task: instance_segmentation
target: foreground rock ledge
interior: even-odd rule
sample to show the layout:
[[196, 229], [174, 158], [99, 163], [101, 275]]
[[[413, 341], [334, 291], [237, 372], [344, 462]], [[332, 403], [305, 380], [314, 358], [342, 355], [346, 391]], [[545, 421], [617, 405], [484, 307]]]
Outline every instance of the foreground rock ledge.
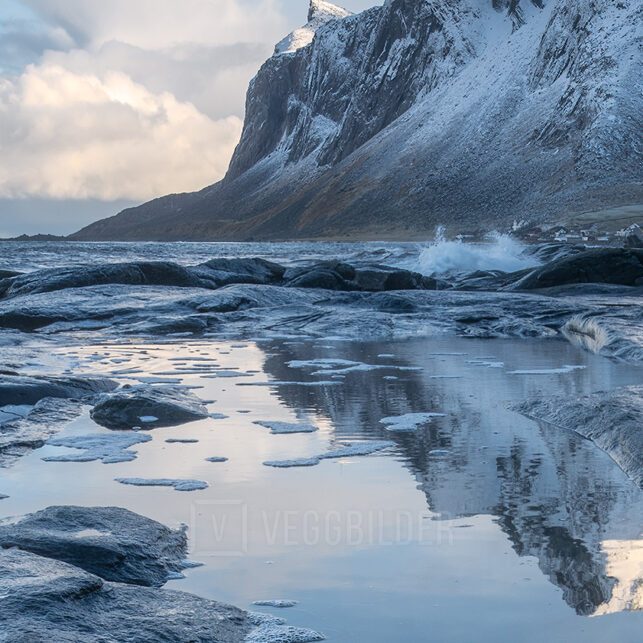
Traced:
[[5, 548], [16, 548], [69, 563], [109, 581], [158, 587], [164, 584], [171, 576], [184, 568], [183, 562], [187, 551], [187, 538], [184, 530], [173, 530], [155, 521], [122, 508], [105, 507], [53, 506], [25, 517], [17, 522], [0, 526], [0, 547]]
[[[180, 567], [186, 544], [184, 530], [176, 531], [119, 507], [49, 507], [15, 522], [1, 524], [0, 573], [0, 643], [198, 643], [306, 643], [323, 640], [324, 636], [311, 630], [286, 625], [283, 619], [268, 614], [247, 612], [236, 607], [182, 592], [124, 583], [163, 584], [171, 572]], [[107, 579], [118, 579], [126, 582], [111, 582]]]
[[15, 549], [0, 552], [0, 641], [10, 643], [151, 643], [161, 641], [172, 643], [241, 643], [254, 627], [248, 613], [232, 606], [201, 598], [182, 592], [132, 586], [106, 582], [99, 577], [69, 564]]

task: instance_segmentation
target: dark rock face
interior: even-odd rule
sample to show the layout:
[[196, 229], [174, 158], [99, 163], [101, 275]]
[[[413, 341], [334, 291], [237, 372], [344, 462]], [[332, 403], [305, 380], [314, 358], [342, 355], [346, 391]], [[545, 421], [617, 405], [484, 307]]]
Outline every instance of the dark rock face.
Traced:
[[174, 426], [208, 417], [208, 411], [198, 398], [184, 388], [174, 387], [157, 387], [140, 385], [122, 388], [114, 393], [104, 395], [92, 409], [91, 416], [95, 422], [109, 429], [124, 430], [135, 427], [150, 428]]
[[596, 443], [598, 447], [607, 452], [617, 463], [639, 486], [643, 488], [643, 386], [633, 386], [610, 392], [598, 393], [577, 399], [562, 398], [558, 397], [524, 403], [516, 409], [522, 413], [541, 421], [574, 431]]
[[547, 288], [569, 284], [590, 283], [615, 284], [630, 286], [643, 286], [643, 250], [633, 249], [601, 249], [581, 253], [554, 261], [540, 268], [535, 270], [513, 284], [510, 288], [520, 290], [531, 290], [541, 288]]
[[160, 587], [167, 581], [172, 572], [183, 570], [182, 561], [186, 558], [187, 540], [184, 530], [174, 531], [157, 522], [121, 508], [111, 507], [92, 507], [60, 506], [51, 507], [28, 516], [14, 524], [0, 525], [0, 546], [4, 548], [15, 548], [68, 563], [110, 581], [147, 586]]
[[98, 394], [114, 390], [117, 386], [116, 382], [103, 378], [43, 377], [36, 377], [0, 375], [0, 406], [9, 405], [32, 405], [45, 398], [86, 398]]
[[33, 449], [42, 447], [48, 438], [62, 429], [68, 423], [80, 414], [81, 406], [79, 402], [64, 399], [50, 398], [44, 398], [38, 402], [26, 417], [2, 423], [0, 427], [0, 467], [8, 466], [16, 459]]
[[321, 288], [329, 290], [348, 291], [368, 291], [372, 292], [401, 290], [436, 289], [436, 280], [414, 272], [380, 265], [358, 268], [339, 262], [327, 262], [303, 268], [287, 269], [284, 274], [285, 285], [292, 287], [305, 288]]
[[224, 180], [197, 193], [164, 197], [96, 223], [72, 236], [77, 239], [196, 239], [246, 240], [300, 238], [404, 238], [428, 234], [440, 223], [456, 229], [483, 229], [520, 219], [537, 222], [613, 206], [641, 203], [640, 150], [636, 145], [640, 98], [633, 89], [640, 81], [636, 26], [641, 16], [637, 0], [434, 0], [392, 0], [362, 13], [310, 24], [316, 32], [311, 44], [271, 56], [249, 85], [243, 134]]
[[105, 582], [99, 577], [69, 564], [16, 549], [0, 551], [0, 640], [15, 643], [147, 643], [157, 641], [172, 643], [213, 643], [241, 643], [253, 627], [247, 613], [232, 606], [200, 598], [183, 592], [141, 587]]

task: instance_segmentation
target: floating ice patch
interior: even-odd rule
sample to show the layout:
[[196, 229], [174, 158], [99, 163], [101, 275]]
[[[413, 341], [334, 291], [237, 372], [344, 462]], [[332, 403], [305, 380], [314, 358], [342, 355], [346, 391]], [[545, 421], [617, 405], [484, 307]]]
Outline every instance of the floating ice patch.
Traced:
[[422, 367], [409, 367], [386, 364], [369, 364], [350, 360], [329, 358], [322, 358], [311, 360], [293, 360], [287, 363], [290, 368], [301, 369], [319, 369], [313, 371], [312, 375], [326, 375], [344, 374], [352, 372], [365, 372], [383, 369], [390, 370], [392, 369], [406, 371], [420, 371]]
[[336, 459], [345, 457], [369, 455], [395, 445], [395, 443], [390, 441], [373, 441], [371, 442], [349, 443], [341, 443], [340, 447], [322, 454], [301, 458], [276, 461], [265, 461], [263, 465], [278, 468], [303, 467], [318, 465], [323, 459]]
[[181, 383], [181, 378], [166, 378], [162, 377], [142, 376], [144, 377], [139, 377], [131, 378], [144, 384], [168, 384], [172, 385]]
[[157, 486], [172, 487], [177, 491], [190, 491], [206, 489], [208, 486], [207, 482], [197, 480], [181, 479], [167, 479], [163, 478], [155, 479], [131, 478], [117, 478], [114, 480], [124, 485], [143, 486]]
[[241, 382], [237, 383], [237, 386], [279, 386], [283, 385], [296, 386], [312, 387], [333, 386], [342, 385], [344, 381], [332, 380], [321, 380], [309, 382], [303, 381], [294, 381], [273, 380], [265, 382]]
[[394, 354], [386, 353], [382, 353], [377, 355], [378, 358], [394, 358], [395, 356]]
[[214, 412], [209, 414], [210, 419], [220, 420], [227, 419], [230, 417], [222, 413], [218, 413]]
[[198, 439], [190, 438], [169, 438], [164, 441], [167, 443], [182, 443], [186, 444], [197, 443], [200, 441]]
[[253, 601], [252, 605], [261, 606], [281, 608], [288, 608], [296, 606], [299, 602], [295, 600], [281, 599], [275, 599], [273, 600], [263, 600]]
[[475, 359], [473, 360], [467, 360], [466, 364], [469, 364], [477, 366], [481, 366], [489, 368], [504, 368], [504, 362], [500, 361], [487, 360], [479, 359]]
[[426, 412], [424, 413], [410, 413], [398, 416], [393, 416], [382, 418], [379, 422], [385, 425], [387, 431], [396, 432], [408, 432], [417, 430], [421, 426], [429, 422], [436, 417], [444, 417], [443, 413], [432, 413]]
[[220, 463], [228, 461], [228, 457], [217, 456], [213, 456], [205, 459], [207, 461], [213, 463]]
[[310, 424], [290, 423], [277, 421], [256, 421], [252, 423], [271, 429], [270, 430], [272, 434], [283, 434], [306, 433], [316, 432], [319, 429], [315, 426]]
[[99, 434], [79, 436], [55, 437], [48, 440], [46, 445], [58, 447], [65, 447], [82, 451], [79, 453], [69, 453], [56, 456], [48, 456], [41, 458], [48, 462], [89, 462], [99, 460], [106, 464], [125, 462], [135, 460], [137, 456], [136, 452], [128, 450], [135, 445], [149, 441], [153, 438], [147, 434], [129, 433], [122, 433]]
[[445, 449], [433, 449], [428, 452], [428, 456], [439, 457], [448, 456], [450, 453], [450, 451]]
[[211, 373], [207, 375], [204, 375], [204, 377], [209, 378], [233, 378], [250, 377], [253, 375], [246, 372], [239, 371], [233, 370], [216, 370]]
[[586, 369], [586, 365], [563, 365], [563, 367], [547, 369], [530, 369], [509, 371], [509, 374], [532, 375], [561, 374], [565, 374], [578, 370]]
[[325, 636], [315, 631], [304, 628], [285, 625], [279, 625], [270, 623], [258, 627], [249, 634], [244, 641], [247, 643], [308, 643], [325, 640]]
[[152, 423], [157, 422], [159, 418], [155, 416], [150, 415], [148, 416], [140, 416], [139, 419], [142, 423]]

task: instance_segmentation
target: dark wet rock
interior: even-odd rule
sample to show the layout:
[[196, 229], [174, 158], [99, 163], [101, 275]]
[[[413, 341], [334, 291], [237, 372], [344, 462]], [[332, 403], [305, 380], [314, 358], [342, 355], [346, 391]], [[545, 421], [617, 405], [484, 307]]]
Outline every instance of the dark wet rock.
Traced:
[[22, 273], [15, 271], [8, 270], [4, 269], [0, 269], [0, 280], [11, 278], [21, 275]]
[[148, 429], [160, 427], [174, 426], [208, 417], [208, 410], [199, 399], [185, 388], [177, 387], [140, 385], [138, 386], [124, 387], [116, 392], [104, 395], [91, 411], [91, 417], [97, 423], [109, 429], [130, 429], [137, 426]]
[[643, 249], [643, 230], [637, 225], [633, 225], [628, 229], [624, 240], [624, 244], [626, 248], [632, 248]]
[[356, 268], [348, 264], [340, 262], [324, 262], [304, 268], [289, 269], [285, 272], [284, 277], [285, 284], [291, 287], [308, 288], [321, 288], [330, 290], [349, 291], [364, 291], [371, 292], [401, 290], [435, 289], [437, 282], [432, 278], [424, 276], [418, 273], [402, 269], [379, 265]]
[[184, 529], [173, 530], [155, 521], [122, 508], [104, 507], [53, 506], [25, 517], [15, 523], [0, 525], [0, 546], [4, 548], [14, 547], [71, 564], [106, 580], [137, 585], [160, 587], [175, 573], [182, 571], [187, 549], [187, 538]]
[[203, 285], [200, 279], [186, 268], [170, 262], [134, 262], [118, 264], [103, 264], [96, 266], [82, 266], [66, 268], [56, 268], [36, 271], [11, 279], [4, 293], [4, 297], [14, 297], [27, 294], [58, 291], [59, 290], [109, 284], [138, 285], [154, 285], [188, 287], [197, 287]]
[[632, 386], [608, 392], [601, 392], [575, 399], [567, 397], [556, 397], [526, 402], [516, 407], [518, 411], [532, 418], [574, 431], [593, 442], [612, 457], [615, 461], [639, 486], [643, 487], [643, 386]]
[[377, 293], [368, 297], [363, 300], [363, 305], [376, 310], [395, 314], [412, 313], [419, 311], [420, 307], [417, 303], [399, 294], [393, 293]]
[[128, 332], [135, 334], [139, 333], [156, 335], [189, 334], [198, 334], [207, 330], [212, 325], [216, 325], [216, 319], [211, 317], [193, 315], [191, 316], [174, 316], [158, 317], [151, 321], [145, 321], [131, 326]]
[[32, 405], [44, 398], [75, 398], [79, 399], [114, 390], [117, 386], [116, 382], [105, 378], [43, 377], [0, 375], [0, 406], [9, 405]]
[[13, 643], [147, 643], [162, 641], [166, 643], [241, 643], [254, 626], [247, 613], [235, 607], [182, 592], [105, 582], [99, 577], [69, 564], [16, 549], [0, 552], [0, 640]]
[[13, 463], [16, 459], [33, 449], [42, 447], [49, 437], [63, 429], [68, 423], [79, 415], [82, 409], [81, 402], [56, 398], [46, 398], [39, 401], [25, 417], [3, 423], [0, 427], [0, 467], [4, 467]]
[[643, 250], [633, 249], [608, 248], [588, 251], [554, 261], [533, 271], [513, 284], [509, 288], [513, 290], [529, 290], [559, 286], [569, 284], [592, 283], [617, 284], [628, 286], [634, 286], [643, 285]]
[[260, 258], [216, 258], [192, 268], [192, 272], [205, 280], [210, 280], [215, 288], [231, 284], [268, 284], [277, 282], [283, 276], [285, 268], [273, 262]]

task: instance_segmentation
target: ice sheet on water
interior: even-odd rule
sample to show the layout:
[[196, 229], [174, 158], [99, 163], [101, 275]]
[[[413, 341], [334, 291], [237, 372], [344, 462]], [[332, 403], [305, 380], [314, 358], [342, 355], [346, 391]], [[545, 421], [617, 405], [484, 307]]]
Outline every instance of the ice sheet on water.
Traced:
[[151, 436], [144, 434], [126, 432], [128, 433], [117, 433], [54, 437], [47, 441], [48, 446], [65, 447], [81, 451], [80, 453], [68, 453], [55, 456], [48, 456], [41, 458], [48, 462], [89, 462], [99, 460], [106, 464], [125, 462], [135, 460], [137, 456], [136, 452], [128, 450], [134, 445], [151, 441]]
[[327, 375], [344, 374], [352, 372], [365, 372], [383, 369], [390, 370], [392, 369], [404, 371], [418, 371], [423, 370], [419, 367], [414, 367], [400, 366], [389, 364], [369, 364], [361, 362], [343, 359], [333, 358], [319, 358], [321, 359], [303, 360], [293, 360], [287, 363], [290, 368], [299, 369], [317, 369], [312, 372], [312, 375]]
[[302, 458], [284, 460], [266, 461], [262, 464], [269, 467], [282, 468], [315, 466], [325, 459], [336, 459], [346, 457], [368, 455], [396, 445], [391, 441], [371, 441], [369, 442], [350, 443], [348, 442], [340, 443], [340, 446], [325, 453]]
[[172, 487], [177, 491], [190, 491], [206, 489], [209, 485], [204, 481], [185, 479], [178, 479], [158, 478], [154, 479], [134, 478], [125, 477], [123, 478], [117, 478], [114, 480], [124, 485], [143, 486], [159, 486]]
[[269, 600], [261, 600], [253, 601], [252, 605], [261, 606], [281, 608], [287, 608], [292, 607], [298, 604], [298, 600], [282, 599], [273, 599]]
[[410, 413], [397, 416], [393, 416], [382, 418], [379, 422], [385, 425], [387, 431], [396, 432], [408, 432], [417, 430], [421, 426], [430, 422], [433, 418], [446, 416], [442, 413], [424, 412], [422, 413]]
[[570, 373], [579, 370], [585, 369], [586, 365], [564, 365], [557, 368], [526, 369], [509, 371], [508, 374], [531, 375], [563, 374]]
[[272, 434], [282, 434], [305, 433], [310, 433], [315, 432], [319, 429], [314, 425], [302, 423], [293, 423], [277, 421], [269, 421], [259, 420], [252, 423], [271, 429], [270, 430]]

